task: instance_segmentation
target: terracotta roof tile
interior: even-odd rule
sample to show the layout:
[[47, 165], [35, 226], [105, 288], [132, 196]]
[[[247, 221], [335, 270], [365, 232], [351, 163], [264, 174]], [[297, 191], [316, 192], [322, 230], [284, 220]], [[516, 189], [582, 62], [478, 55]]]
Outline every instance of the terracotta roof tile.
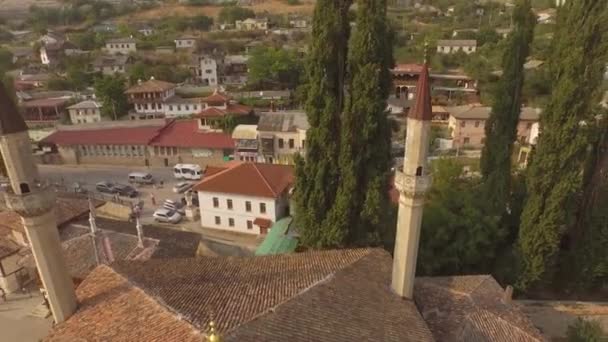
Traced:
[[64, 130], [59, 130], [53, 133], [42, 140], [43, 143], [52, 143], [58, 145], [125, 145], [146, 145], [159, 134], [164, 126], [154, 126], [132, 127], [120, 127], [92, 129]]
[[154, 146], [185, 147], [196, 147], [214, 149], [233, 149], [235, 145], [234, 141], [229, 134], [218, 132], [202, 132], [198, 131], [198, 124], [196, 120], [190, 120], [188, 121], [175, 121], [165, 128], [156, 138], [152, 140], [150, 144]]
[[65, 322], [54, 327], [51, 333], [44, 341], [53, 342], [110, 341], [165, 341], [198, 342], [203, 341], [200, 332], [149, 297], [143, 291], [132, 285], [123, 277], [106, 266], [100, 266], [91, 273], [77, 289], [77, 297], [80, 303], [79, 310]]
[[226, 193], [269, 198], [276, 198], [280, 195], [292, 185], [294, 180], [294, 172], [293, 167], [285, 165], [248, 163], [241, 163], [216, 173], [211, 177], [207, 177], [201, 182], [194, 187], [198, 191], [217, 193]]
[[215, 91], [213, 94], [202, 99], [203, 102], [208, 103], [224, 103], [230, 101], [231, 98], [227, 95], [223, 93]]
[[205, 109], [198, 114], [199, 117], [222, 117], [227, 115], [231, 115], [242, 116], [247, 115], [252, 112], [252, 108], [244, 105], [238, 104], [228, 104], [226, 109], [214, 107], [209, 107]]

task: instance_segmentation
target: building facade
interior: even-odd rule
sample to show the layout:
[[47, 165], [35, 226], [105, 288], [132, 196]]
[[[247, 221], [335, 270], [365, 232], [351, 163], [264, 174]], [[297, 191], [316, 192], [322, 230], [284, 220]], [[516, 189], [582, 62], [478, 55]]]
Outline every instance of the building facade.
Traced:
[[206, 56], [200, 56], [199, 60], [197, 72], [197, 77], [200, 82], [204, 85], [209, 86], [217, 86], [219, 81], [218, 76], [218, 66], [216, 60], [210, 57]]
[[156, 80], [152, 77], [150, 80], [142, 82], [138, 82], [138, 84], [128, 89], [126, 93], [129, 101], [133, 106], [136, 114], [153, 114], [164, 115], [164, 102], [175, 95], [175, 84], [168, 82]]
[[175, 40], [175, 45], [176, 49], [194, 49], [196, 46], [196, 37], [185, 36], [184, 37], [180, 37], [176, 39]]
[[194, 187], [198, 193], [202, 227], [225, 230], [258, 235], [265, 234], [272, 224], [281, 218], [288, 215], [289, 199], [289, 190], [293, 182], [293, 168], [289, 166], [236, 162], [223, 169], [208, 170], [203, 181]]
[[268, 112], [261, 115], [258, 125], [259, 153], [259, 161], [268, 163], [293, 164], [293, 158], [295, 154], [303, 154], [306, 146], [306, 133], [309, 127], [306, 114], [302, 112]]
[[[482, 148], [485, 142], [485, 124], [490, 115], [491, 107], [476, 105], [465, 105], [467, 106], [447, 107], [446, 109], [450, 115], [448, 122], [448, 126], [453, 140], [453, 148], [465, 148], [478, 149]], [[540, 110], [535, 108], [523, 107], [520, 115], [520, 119], [517, 128], [518, 141], [522, 143], [528, 143], [534, 132], [533, 129], [535, 123], [538, 123], [540, 115]]]
[[102, 106], [100, 102], [94, 101], [89, 100], [78, 103], [67, 108], [72, 124], [79, 124], [94, 123], [102, 121], [101, 110]]
[[268, 19], [264, 18], [249, 18], [244, 20], [237, 20], [235, 23], [235, 28], [238, 30], [244, 31], [267, 30], [269, 26], [268, 23]]
[[112, 39], [107, 41], [105, 45], [106, 51], [111, 54], [120, 54], [127, 55], [133, 53], [137, 51], [136, 40], [132, 38], [122, 38], [118, 39]]
[[477, 48], [477, 40], [439, 40], [437, 43], [437, 52], [443, 54], [452, 54], [461, 51], [467, 54], [476, 52]]
[[94, 71], [102, 73], [104, 75], [108, 75], [123, 74], [127, 72], [127, 67], [132, 61], [132, 57], [125, 55], [117, 55], [113, 56], [100, 56], [95, 59], [92, 64]]

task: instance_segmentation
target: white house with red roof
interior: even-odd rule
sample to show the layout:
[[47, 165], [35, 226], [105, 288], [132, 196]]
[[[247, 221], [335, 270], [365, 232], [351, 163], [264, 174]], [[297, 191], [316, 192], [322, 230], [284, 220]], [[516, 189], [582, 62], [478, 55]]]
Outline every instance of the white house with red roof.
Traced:
[[208, 167], [203, 181], [194, 187], [198, 193], [202, 227], [252, 234], [265, 234], [273, 223], [289, 214], [289, 193], [294, 181], [294, 171], [292, 166], [269, 164], [260, 164], [248, 162], [232, 162], [224, 167]]
[[138, 81], [138, 84], [130, 88], [125, 92], [128, 98], [129, 103], [133, 105], [136, 114], [137, 114], [142, 118], [164, 116], [164, 109], [163, 105], [166, 100], [174, 96], [176, 85], [172, 83], [154, 79], [154, 76], [147, 81]]

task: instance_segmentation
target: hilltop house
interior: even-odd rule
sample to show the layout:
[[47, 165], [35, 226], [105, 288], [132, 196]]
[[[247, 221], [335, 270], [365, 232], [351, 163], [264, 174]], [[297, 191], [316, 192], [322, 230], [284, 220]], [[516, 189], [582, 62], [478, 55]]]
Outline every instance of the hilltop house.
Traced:
[[83, 101], [67, 108], [70, 118], [72, 124], [78, 124], [93, 123], [102, 121], [101, 110], [102, 106], [98, 101], [86, 100], [88, 101]]
[[474, 53], [477, 49], [477, 40], [439, 40], [437, 43], [437, 52], [443, 54], [452, 54], [461, 51], [467, 54]]
[[122, 55], [106, 56], [102, 55], [97, 57], [93, 62], [92, 65], [94, 71], [99, 72], [105, 75], [123, 74], [127, 72], [127, 67], [134, 59], [130, 56], [126, 55]]
[[246, 31], [267, 30], [269, 26], [269, 22], [267, 18], [250, 18], [243, 20], [238, 20], [234, 23], [237, 30]]
[[193, 56], [193, 62], [192, 69], [198, 81], [202, 83], [203, 85], [208, 86], [216, 87], [219, 81], [218, 74], [218, 67], [217, 63], [215, 59], [209, 56]]
[[111, 39], [106, 42], [105, 47], [107, 52], [111, 54], [120, 54], [127, 55], [133, 52], [137, 52], [136, 44], [136, 40], [132, 38], [119, 38], [117, 39]]
[[194, 49], [196, 46], [196, 37], [190, 36], [182, 36], [175, 39], [175, 45], [177, 49]]
[[289, 192], [294, 180], [294, 172], [292, 166], [235, 162], [224, 168], [216, 168], [208, 167], [203, 181], [194, 187], [198, 193], [202, 227], [218, 229], [253, 234], [265, 234], [272, 224], [288, 214], [289, 200]]

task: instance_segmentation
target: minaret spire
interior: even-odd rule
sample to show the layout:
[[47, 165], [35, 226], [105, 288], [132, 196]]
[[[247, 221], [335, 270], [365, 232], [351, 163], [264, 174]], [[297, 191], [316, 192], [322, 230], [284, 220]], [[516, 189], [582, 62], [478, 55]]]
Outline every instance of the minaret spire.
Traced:
[[431, 93], [428, 67], [425, 54], [425, 62], [419, 77], [416, 89], [416, 97], [415, 102], [408, 115], [407, 122], [406, 147], [403, 172], [396, 171], [396, 186], [400, 193], [398, 219], [393, 264], [392, 289], [400, 296], [412, 299], [413, 295], [417, 257], [421, 228], [423, 209], [426, 194], [431, 184], [431, 179], [428, 173], [427, 163], [431, 118], [432, 120]]
[[66, 265], [63, 255], [57, 227], [57, 220], [53, 209], [55, 205], [54, 192], [46, 187], [40, 185], [40, 179], [38, 169], [33, 157], [29, 135], [24, 121], [2, 83], [0, 81], [0, 149], [12, 187], [12, 192], [5, 192], [4, 197], [7, 203], [8, 208], [14, 211], [20, 216], [28, 238], [38, 271], [47, 294], [51, 310], [56, 324], [65, 321], [76, 310], [76, 299], [73, 282]]

